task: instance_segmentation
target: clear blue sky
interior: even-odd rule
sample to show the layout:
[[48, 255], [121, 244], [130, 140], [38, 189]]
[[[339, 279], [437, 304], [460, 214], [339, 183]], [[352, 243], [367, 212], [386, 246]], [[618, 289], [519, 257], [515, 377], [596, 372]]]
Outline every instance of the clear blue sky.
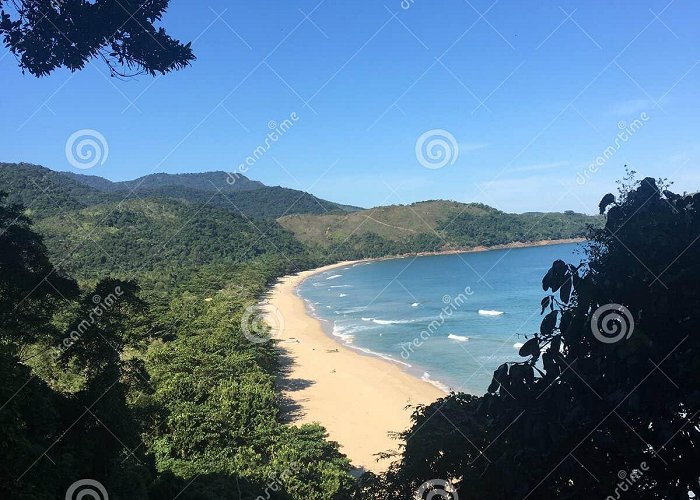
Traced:
[[[78, 74], [62, 71], [42, 80], [20, 73], [12, 56], [0, 47], [2, 161], [25, 161], [123, 181], [153, 172], [233, 170], [265, 140], [270, 120], [280, 122], [295, 112], [300, 119], [247, 173], [268, 184], [308, 190], [325, 199], [364, 206], [443, 198], [461, 201], [480, 201], [508, 211], [559, 210], [594, 211], [602, 193], [613, 190], [626, 162], [644, 175], [673, 177], [677, 190], [697, 190], [700, 185], [698, 163], [700, 128], [700, 3], [695, 0], [548, 2], [458, 0], [342, 1], [245, 2], [173, 0], [163, 24], [174, 37], [192, 41], [198, 59], [189, 69], [154, 79], [144, 75], [128, 82], [108, 78], [106, 67], [97, 61]], [[95, 129], [106, 137], [110, 153], [104, 164], [83, 172], [73, 169], [63, 153], [68, 137], [79, 129]], [[456, 161], [438, 170], [422, 167], [414, 150], [417, 138], [431, 128], [449, 131], [460, 146]], [[618, 133], [645, 113], [646, 121], [625, 141], [615, 140]], [[583, 182], [579, 175], [608, 148], [608, 158]]]

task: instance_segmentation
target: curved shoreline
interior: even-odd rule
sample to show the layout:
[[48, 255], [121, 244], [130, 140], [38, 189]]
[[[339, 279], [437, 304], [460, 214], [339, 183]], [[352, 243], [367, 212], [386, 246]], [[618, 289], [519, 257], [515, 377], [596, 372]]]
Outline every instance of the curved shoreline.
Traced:
[[389, 432], [405, 430], [410, 424], [410, 412], [405, 405], [427, 404], [445, 395], [436, 388], [410, 375], [394, 364], [378, 358], [362, 355], [340, 343], [326, 334], [319, 320], [308, 315], [304, 301], [296, 293], [297, 286], [306, 278], [316, 273], [350, 264], [343, 262], [285, 277], [270, 291], [268, 303], [263, 307], [267, 314], [280, 314], [284, 321], [284, 327], [273, 333], [283, 356], [288, 360], [287, 372], [280, 384], [283, 395], [295, 405], [292, 423], [300, 425], [315, 422], [325, 426], [331, 440], [338, 442], [355, 467], [376, 472], [384, 471], [390, 463], [387, 459], [377, 463], [375, 454], [395, 449], [398, 443], [389, 437]]
[[390, 437], [389, 433], [407, 429], [410, 424], [411, 409], [406, 405], [428, 404], [445, 395], [442, 391], [408, 373], [399, 366], [377, 357], [362, 355], [327, 335], [318, 319], [307, 314], [306, 305], [295, 291], [303, 280], [316, 273], [357, 263], [353, 261], [339, 263], [285, 277], [273, 287], [263, 308], [270, 323], [275, 324], [272, 315], [283, 318], [283, 326], [272, 333], [287, 361], [286, 372], [279, 385], [283, 396], [293, 404], [292, 423], [299, 425], [316, 422], [326, 427], [330, 439], [337, 442], [356, 468], [378, 472], [386, 470], [390, 460], [377, 461], [376, 454], [396, 449], [398, 442]]
[[[418, 252], [392, 255], [374, 258], [367, 258], [349, 261], [340, 264], [345, 265], [365, 262], [369, 262], [416, 257], [447, 255], [485, 252], [498, 250], [528, 248], [544, 246], [552, 246], [564, 244], [582, 243], [586, 241], [586, 238], [578, 237], [580, 238], [570, 238], [550, 240], [539, 240], [527, 242], [522, 242], [518, 241], [505, 244], [501, 244], [489, 246], [459, 247], [461, 248], [448, 249], [431, 252]], [[325, 266], [317, 272], [334, 268]], [[331, 264], [328, 266], [335, 266], [335, 264]]]
[[378, 461], [376, 454], [396, 449], [399, 443], [388, 434], [404, 430], [410, 426], [411, 409], [406, 405], [429, 404], [446, 394], [431, 383], [415, 376], [396, 363], [377, 356], [372, 356], [345, 345], [326, 331], [319, 319], [309, 313], [305, 302], [296, 292], [301, 283], [315, 274], [360, 263], [408, 257], [478, 252], [507, 248], [519, 248], [580, 242], [582, 238], [524, 243], [513, 243], [506, 246], [474, 248], [339, 262], [281, 278], [268, 292], [268, 299], [262, 308], [269, 324], [278, 325], [280, 316], [283, 320], [282, 326], [273, 330], [273, 338], [277, 340], [285, 365], [285, 372], [279, 383], [279, 389], [290, 405], [290, 418], [292, 423], [298, 425], [315, 422], [325, 426], [331, 440], [337, 442], [356, 468], [378, 472], [384, 471], [391, 462], [386, 459]]

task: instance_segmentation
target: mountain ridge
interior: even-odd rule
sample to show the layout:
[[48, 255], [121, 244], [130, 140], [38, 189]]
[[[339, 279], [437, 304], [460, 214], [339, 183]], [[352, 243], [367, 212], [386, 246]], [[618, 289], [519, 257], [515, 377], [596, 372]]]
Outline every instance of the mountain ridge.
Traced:
[[546, 240], [563, 240], [586, 237], [589, 226], [600, 225], [602, 218], [573, 212], [531, 212], [519, 214], [507, 213], [481, 203], [466, 203], [444, 200], [431, 200], [404, 205], [390, 205], [343, 214], [289, 215], [277, 219], [281, 226], [291, 232], [300, 241], [310, 247], [343, 258], [363, 258], [390, 255], [448, 251], [482, 246], [493, 247], [513, 243], [529, 243]]
[[[464, 203], [446, 200], [434, 200], [364, 209], [342, 205], [317, 198], [309, 193], [277, 186], [271, 187], [241, 176], [238, 187], [227, 185], [224, 172], [184, 174], [154, 174], [123, 183], [115, 183], [100, 177], [53, 171], [37, 165], [0, 163], [0, 191], [9, 192], [8, 202], [22, 204], [43, 230], [54, 253], [62, 254], [69, 250], [61, 243], [74, 239], [71, 235], [84, 233], [96, 237], [100, 247], [116, 247], [120, 255], [130, 255], [134, 261], [148, 261], [151, 270], [165, 262], [146, 259], [148, 244], [165, 246], [171, 237], [178, 249], [168, 256], [174, 262], [210, 263], [217, 261], [232, 261], [227, 247], [243, 250], [236, 240], [247, 241], [255, 255], [284, 248], [313, 255], [319, 262], [454, 250], [472, 247], [491, 247], [518, 242], [580, 238], [587, 234], [589, 226], [600, 225], [602, 218], [571, 212], [510, 214], [481, 203]], [[79, 259], [86, 268], [98, 269], [102, 262], [81, 253]], [[255, 241], [272, 234], [272, 246], [262, 248]], [[116, 258], [122, 268], [129, 268], [132, 263]], [[174, 226], [170, 232], [168, 217]], [[182, 240], [181, 229], [188, 236]], [[220, 184], [229, 186], [225, 192]], [[190, 226], [199, 228], [191, 233]]]
[[340, 204], [319, 198], [307, 192], [276, 186], [269, 186], [241, 175], [232, 185], [226, 182], [227, 174], [222, 171], [182, 174], [150, 174], [133, 180], [116, 182], [97, 176], [50, 170], [45, 167], [28, 163], [0, 163], [0, 189], [8, 192], [11, 202], [23, 204], [32, 216], [43, 217], [52, 214], [59, 210], [84, 208], [93, 204], [117, 202], [128, 199], [161, 197], [174, 198], [201, 206], [206, 204], [226, 209], [236, 214], [255, 219], [266, 218], [274, 219], [288, 214], [301, 213], [341, 213], [357, 210], [361, 208]]
[[227, 191], [226, 192], [260, 189], [269, 187], [259, 181], [255, 181], [243, 175], [238, 175], [235, 182], [231, 183], [227, 182], [228, 174], [223, 171], [214, 171], [172, 174], [163, 172], [147, 174], [131, 180], [119, 181], [113, 181], [99, 176], [82, 174], [66, 171], [61, 173], [77, 181], [95, 188], [120, 192], [140, 189], [145, 190], [170, 186], [179, 186], [209, 192]]

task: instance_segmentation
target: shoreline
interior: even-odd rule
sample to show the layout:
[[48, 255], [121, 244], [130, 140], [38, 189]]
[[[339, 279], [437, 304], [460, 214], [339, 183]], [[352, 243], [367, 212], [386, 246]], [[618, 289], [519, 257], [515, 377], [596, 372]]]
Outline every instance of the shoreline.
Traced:
[[384, 472], [392, 461], [387, 459], [377, 461], [376, 454], [397, 449], [399, 442], [390, 437], [388, 433], [406, 430], [410, 425], [411, 410], [407, 405], [429, 404], [447, 394], [430, 381], [420, 378], [395, 362], [348, 346], [328, 332], [321, 320], [310, 313], [304, 300], [297, 292], [300, 285], [311, 276], [330, 270], [358, 264], [399, 258], [481, 252], [509, 248], [521, 248], [583, 242], [583, 238], [518, 242], [490, 247], [477, 247], [345, 261], [335, 263], [280, 278], [269, 290], [262, 309], [269, 324], [280, 326], [272, 331], [285, 366], [277, 386], [289, 405], [290, 423], [297, 425], [317, 422], [325, 427], [331, 440], [339, 443], [341, 452], [347, 455], [355, 468], [375, 472]]
[[364, 355], [344, 345], [326, 333], [320, 320], [308, 314], [304, 300], [296, 294], [297, 287], [307, 278], [320, 272], [355, 264], [363, 261], [345, 261], [281, 278], [268, 293], [268, 299], [262, 307], [269, 324], [279, 324], [276, 318], [283, 317], [283, 327], [273, 330], [272, 334], [285, 361], [285, 372], [278, 384], [283, 396], [289, 401], [291, 408], [291, 423], [296, 425], [318, 423], [325, 427], [331, 440], [339, 443], [341, 452], [348, 456], [353, 466], [361, 471], [384, 472], [392, 461], [386, 459], [377, 461], [376, 454], [397, 449], [399, 442], [391, 437], [388, 433], [406, 430], [410, 425], [411, 409], [407, 405], [429, 404], [447, 395], [436, 387], [411, 375], [396, 364], [374, 356]]
[[[358, 356], [367, 357], [391, 364], [398, 367], [413, 378], [422, 382], [428, 383], [442, 392], [444, 397], [454, 389], [441, 381], [430, 378], [429, 374], [426, 367], [418, 368], [413, 365], [384, 353], [379, 352], [366, 348], [355, 345], [351, 342], [347, 342], [333, 333], [333, 326], [332, 322], [317, 315], [311, 303], [302, 297], [298, 292], [304, 281], [316, 275], [336, 268], [335, 266], [326, 268], [324, 265], [318, 272], [307, 276], [296, 286], [295, 291], [296, 295], [304, 301], [304, 305], [307, 316], [311, 317], [319, 322], [321, 328], [326, 336], [335, 342], [352, 351]], [[341, 263], [343, 269], [357, 265], [367, 264], [381, 261], [386, 259], [371, 259], [369, 260], [362, 260], [344, 261]], [[463, 389], [462, 392], [472, 393]]]
[[[586, 241], [584, 237], [574, 238], [539, 240], [528, 242], [522, 242], [518, 241], [505, 244], [500, 244], [489, 246], [482, 245], [471, 247], [463, 247], [451, 249], [447, 249], [431, 252], [418, 252], [399, 254], [373, 258], [366, 258], [344, 262], [350, 264], [416, 257], [433, 256], [461, 254], [468, 253], [478, 253], [498, 250], [528, 248], [546, 246], [553, 246], [565, 244], [582, 243]], [[324, 265], [324, 268], [318, 272], [326, 270]], [[330, 267], [336, 264], [329, 264]]]

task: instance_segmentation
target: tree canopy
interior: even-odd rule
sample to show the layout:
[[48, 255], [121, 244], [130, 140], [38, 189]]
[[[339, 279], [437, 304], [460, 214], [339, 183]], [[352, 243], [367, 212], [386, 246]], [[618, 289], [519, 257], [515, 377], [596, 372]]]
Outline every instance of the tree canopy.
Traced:
[[[99, 483], [112, 499], [193, 500], [228, 498], [347, 498], [353, 483], [348, 462], [320, 425], [291, 426], [282, 421], [281, 401], [274, 387], [279, 368], [274, 344], [249, 343], [243, 332], [242, 313], [253, 305], [273, 278], [297, 270], [304, 260], [267, 253], [241, 255], [242, 266], [219, 259], [218, 266], [205, 265], [183, 272], [180, 280], [162, 282], [162, 290], [155, 290], [150, 275], [141, 271], [133, 273], [148, 284], [145, 292], [137, 281], [113, 278], [106, 266], [95, 263], [95, 277], [79, 283], [54, 268], [41, 239], [20, 207], [0, 196], [0, 450], [0, 497], [33, 500], [63, 498], [86, 478]], [[232, 232], [231, 238], [242, 238], [248, 229], [235, 225], [221, 228]], [[90, 494], [89, 490], [81, 490], [75, 498]]]
[[139, 73], [162, 74], [184, 68], [195, 59], [190, 43], [184, 44], [168, 35], [164, 28], [154, 26], [161, 19], [169, 4], [169, 0], [0, 0], [0, 33], [4, 44], [15, 56], [21, 69], [39, 77], [48, 75], [58, 68], [64, 67], [72, 71], [82, 70], [92, 58], [100, 58], [106, 63], [112, 76], [132, 76]]
[[487, 394], [481, 397], [455, 393], [429, 406], [419, 407], [413, 415], [413, 426], [400, 436], [406, 441], [398, 463], [382, 478], [369, 478], [359, 498], [409, 498], [424, 482], [439, 477], [455, 485], [460, 499], [501, 498], [620, 498], [620, 494], [646, 499], [683, 498], [698, 494], [700, 382], [698, 378], [698, 324], [700, 312], [700, 195], [679, 195], [665, 189], [662, 181], [646, 178], [640, 182], [624, 181], [617, 197], [609, 193], [601, 203], [601, 212], [607, 211], [606, 227], [592, 230], [587, 260], [578, 264], [555, 261], [543, 280], [542, 325], [519, 351], [525, 360], [502, 364], [495, 372]]

